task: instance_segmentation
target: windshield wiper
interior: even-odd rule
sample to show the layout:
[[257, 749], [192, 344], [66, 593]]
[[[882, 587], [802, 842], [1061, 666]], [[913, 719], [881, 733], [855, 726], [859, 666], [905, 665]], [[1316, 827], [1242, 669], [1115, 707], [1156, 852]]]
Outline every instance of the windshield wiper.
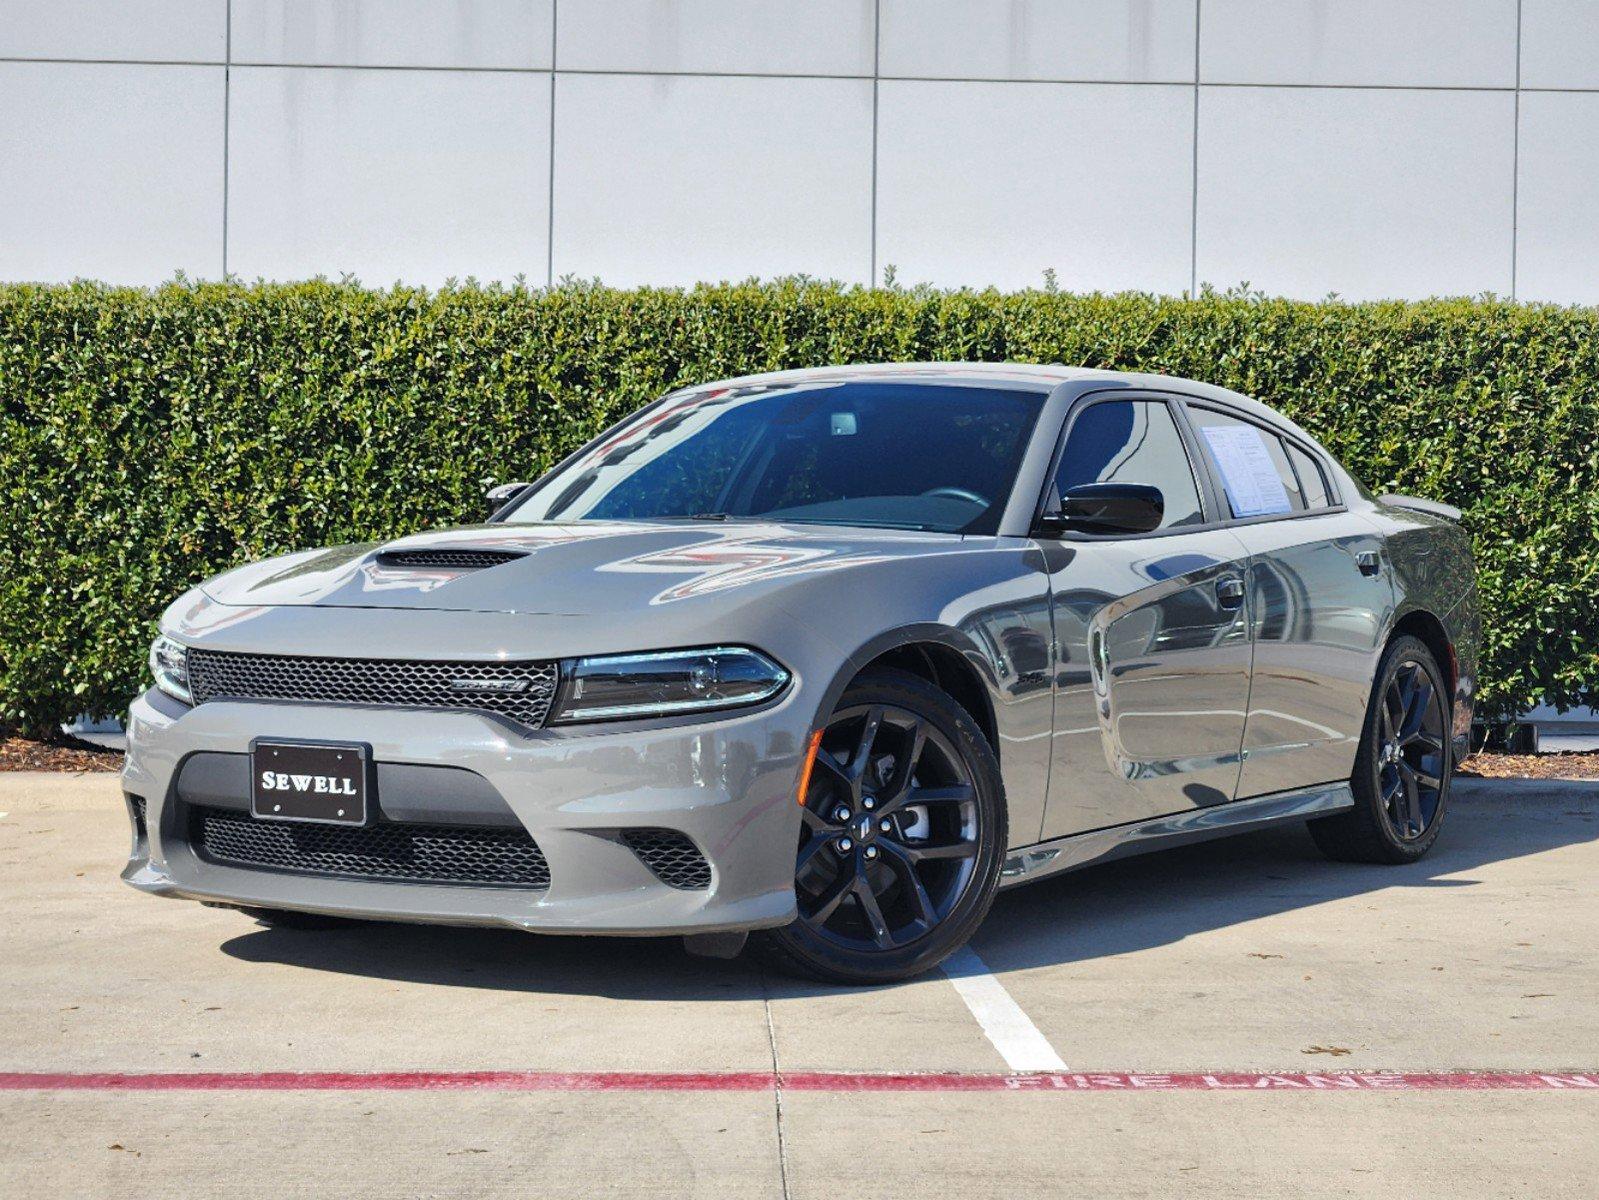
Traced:
[[727, 521], [729, 518], [729, 514], [722, 512], [703, 512], [690, 515], [689, 519], [697, 521]]

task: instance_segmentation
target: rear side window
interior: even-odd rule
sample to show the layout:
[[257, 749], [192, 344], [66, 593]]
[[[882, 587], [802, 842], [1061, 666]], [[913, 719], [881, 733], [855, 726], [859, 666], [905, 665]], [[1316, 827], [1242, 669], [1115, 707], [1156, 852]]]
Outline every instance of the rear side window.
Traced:
[[1305, 510], [1306, 503], [1280, 437], [1258, 426], [1205, 408], [1190, 408], [1190, 413], [1212, 466], [1221, 480], [1233, 517], [1245, 518], [1292, 513]]
[[1289, 441], [1286, 448], [1299, 480], [1306, 507], [1312, 510], [1329, 507], [1332, 503], [1324, 472], [1314, 458]]
[[1122, 483], [1154, 486], [1162, 492], [1164, 502], [1163, 529], [1203, 523], [1202, 509], [1192, 467], [1173, 416], [1163, 401], [1117, 401], [1096, 402], [1078, 415], [1072, 424], [1055, 482], [1061, 495], [1080, 485], [1100, 483]]

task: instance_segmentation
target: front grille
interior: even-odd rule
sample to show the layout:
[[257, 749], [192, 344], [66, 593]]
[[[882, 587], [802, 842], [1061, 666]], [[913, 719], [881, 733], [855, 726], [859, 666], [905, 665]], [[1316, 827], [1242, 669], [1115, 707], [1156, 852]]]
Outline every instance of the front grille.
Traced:
[[524, 557], [523, 552], [471, 549], [436, 549], [401, 550], [381, 552], [377, 557], [378, 565], [386, 567], [436, 567], [466, 569], [478, 569], [496, 566]]
[[711, 868], [703, 854], [687, 836], [675, 830], [661, 829], [629, 829], [622, 832], [623, 840], [649, 869], [664, 883], [681, 890], [703, 890], [709, 888], [711, 881]]
[[382, 823], [363, 827], [263, 821], [241, 811], [194, 806], [189, 809], [189, 838], [196, 855], [209, 862], [293, 873], [446, 885], [548, 888], [551, 877], [544, 853], [524, 829], [396, 823]]
[[[283, 701], [476, 711], [497, 714], [529, 729], [542, 726], [553, 699], [559, 672], [554, 662], [534, 661], [491, 663], [365, 659], [248, 654], [191, 649], [188, 654], [189, 683], [196, 703], [220, 699]], [[522, 688], [515, 691], [476, 690], [497, 685]]]

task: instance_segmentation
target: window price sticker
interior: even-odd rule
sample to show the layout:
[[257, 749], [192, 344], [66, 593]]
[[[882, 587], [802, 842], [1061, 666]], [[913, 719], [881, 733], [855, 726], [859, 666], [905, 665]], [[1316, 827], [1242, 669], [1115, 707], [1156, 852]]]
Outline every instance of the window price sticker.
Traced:
[[1222, 475], [1227, 497], [1236, 517], [1248, 517], [1290, 512], [1292, 506], [1283, 483], [1272, 460], [1261, 432], [1250, 426], [1228, 426], [1224, 427], [1205, 427], [1202, 431]]

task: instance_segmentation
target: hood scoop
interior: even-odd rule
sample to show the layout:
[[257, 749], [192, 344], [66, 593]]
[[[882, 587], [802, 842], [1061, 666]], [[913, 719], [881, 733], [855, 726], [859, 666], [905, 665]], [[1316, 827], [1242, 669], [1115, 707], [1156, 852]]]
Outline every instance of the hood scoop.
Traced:
[[458, 571], [482, 569], [497, 566], [526, 557], [525, 552], [498, 550], [448, 547], [424, 548], [383, 551], [376, 556], [376, 565], [386, 568], [409, 569], [435, 569], [440, 568]]

